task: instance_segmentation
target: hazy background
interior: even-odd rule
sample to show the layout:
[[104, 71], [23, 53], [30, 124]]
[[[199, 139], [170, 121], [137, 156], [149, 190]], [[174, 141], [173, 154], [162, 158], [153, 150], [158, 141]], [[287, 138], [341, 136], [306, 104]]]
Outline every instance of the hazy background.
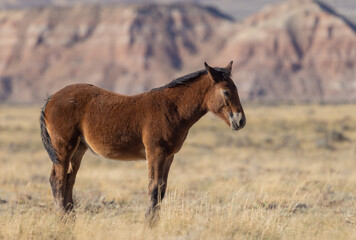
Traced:
[[251, 101], [276, 102], [324, 102], [329, 103], [352, 102], [356, 101], [356, 35], [355, 16], [356, 2], [350, 0], [338, 1], [334, 0], [322, 1], [302, 0], [280, 1], [152, 1], [60, 1], [29, 1], [2, 1], [0, 13], [0, 100], [9, 103], [33, 103], [38, 102], [68, 84], [83, 82], [91, 83], [124, 94], [135, 94], [164, 84], [175, 78], [202, 68], [204, 60], [214, 66], [225, 66], [230, 60], [234, 61], [233, 74], [243, 100]]
[[[174, 3], [187, 2], [198, 3], [206, 5], [211, 5], [216, 7], [222, 10], [232, 16], [236, 19], [242, 19], [256, 12], [265, 6], [271, 4], [276, 3], [283, 2], [283, 0], [256, 0], [252, 1], [236, 0], [223, 0], [219, 1], [207, 0], [181, 0], [179, 1], [167, 0], [104, 0], [100, 1], [96, 0], [55, 0], [51, 1], [41, 0], [3, 0], [0, 2], [0, 6], [4, 8], [20, 8], [27, 7], [50, 6], [63, 6], [81, 4], [121, 4], [144, 3]], [[355, 1], [351, 0], [326, 0], [322, 1], [328, 4], [334, 8], [339, 12], [353, 20], [356, 20], [356, 5]]]

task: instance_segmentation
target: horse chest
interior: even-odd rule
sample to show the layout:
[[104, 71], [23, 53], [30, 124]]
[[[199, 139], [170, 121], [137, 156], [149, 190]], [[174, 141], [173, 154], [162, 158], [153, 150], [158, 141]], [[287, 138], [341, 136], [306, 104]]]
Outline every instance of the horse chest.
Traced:
[[173, 154], [177, 153], [181, 148], [188, 134], [188, 131], [177, 131], [176, 133], [172, 135], [168, 142], [169, 150], [170, 153]]

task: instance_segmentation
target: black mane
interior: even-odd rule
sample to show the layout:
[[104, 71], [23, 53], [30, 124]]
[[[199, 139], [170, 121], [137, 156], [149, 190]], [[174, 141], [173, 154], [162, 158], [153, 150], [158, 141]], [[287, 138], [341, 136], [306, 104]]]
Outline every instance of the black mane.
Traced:
[[[200, 76], [207, 73], [206, 70], [200, 70], [195, 72], [194, 72], [184, 76], [177, 78], [172, 81], [161, 87], [155, 88], [150, 91], [155, 91], [168, 88], [172, 88], [178, 86], [193, 82]], [[222, 68], [217, 68], [216, 66], [215, 70], [220, 72], [224, 74], [230, 74], [226, 69]]]

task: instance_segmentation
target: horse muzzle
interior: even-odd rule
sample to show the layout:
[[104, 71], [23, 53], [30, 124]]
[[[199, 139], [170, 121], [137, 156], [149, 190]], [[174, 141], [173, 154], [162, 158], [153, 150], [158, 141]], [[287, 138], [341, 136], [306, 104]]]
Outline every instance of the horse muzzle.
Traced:
[[230, 121], [230, 125], [232, 129], [232, 130], [236, 131], [243, 128], [244, 127], [246, 123], [246, 119], [244, 115], [244, 114], [239, 113], [235, 112], [237, 113], [231, 113], [229, 117]]

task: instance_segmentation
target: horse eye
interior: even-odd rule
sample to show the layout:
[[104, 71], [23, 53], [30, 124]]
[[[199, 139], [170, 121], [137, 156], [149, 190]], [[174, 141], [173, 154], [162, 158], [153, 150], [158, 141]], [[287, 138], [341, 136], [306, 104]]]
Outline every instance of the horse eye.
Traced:
[[230, 92], [228, 91], [223, 91], [223, 95], [226, 97], [229, 97], [230, 96]]

